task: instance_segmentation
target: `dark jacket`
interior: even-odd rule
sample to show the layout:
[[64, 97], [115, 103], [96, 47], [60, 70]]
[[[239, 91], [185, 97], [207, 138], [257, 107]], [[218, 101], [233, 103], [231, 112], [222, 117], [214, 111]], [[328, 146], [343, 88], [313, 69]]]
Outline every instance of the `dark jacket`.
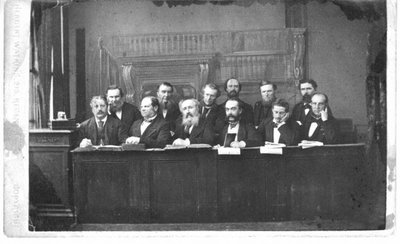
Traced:
[[272, 111], [272, 106], [270, 105], [263, 105], [262, 101], [257, 101], [254, 106], [254, 125], [257, 126], [265, 119], [273, 120]]
[[213, 145], [214, 139], [214, 133], [212, 128], [209, 124], [208, 125], [204, 119], [200, 119], [198, 126], [194, 126], [189, 136], [188, 137], [184, 131], [184, 127], [182, 124], [182, 117], [180, 117], [176, 122], [175, 135], [174, 133], [173, 140], [174, 140], [178, 138], [184, 139], [189, 138], [191, 144], [208, 144]]
[[[217, 104], [213, 104], [210, 109], [208, 113], [201, 116], [205, 119], [206, 124], [207, 124], [213, 128], [214, 130], [216, 122], [218, 115], [218, 106]], [[203, 110], [204, 105], [205, 106], [203, 101], [201, 101], [200, 104], [200, 111], [202, 114]]]
[[[257, 132], [252, 124], [248, 123], [243, 120], [239, 122], [238, 141], [243, 141], [246, 143], [246, 147], [254, 147], [263, 145], [263, 142], [260, 135]], [[227, 133], [229, 124], [226, 124], [223, 128], [221, 132], [218, 137], [218, 144], [222, 145], [224, 144], [225, 136]]]
[[[135, 121], [142, 118], [141, 114], [138, 108], [130, 103], [124, 102], [122, 108], [121, 120], [122, 124], [126, 127], [126, 130], [130, 130], [129, 129], [133, 123]], [[115, 117], [113, 118], [119, 119], [117, 115], [115, 113], [111, 113], [110, 116]]]
[[161, 106], [158, 109], [158, 114], [168, 123], [169, 127], [169, 131], [174, 131], [175, 129], [175, 125], [176, 121], [179, 117], [181, 115], [179, 107], [179, 105], [172, 101], [171, 100], [168, 104], [168, 108], [167, 113], [165, 119], [163, 116], [163, 110]]
[[[304, 125], [306, 118], [311, 113], [312, 113], [311, 105], [309, 105], [309, 111], [307, 115], [305, 115], [305, 109], [308, 107], [304, 104], [303, 100], [302, 102], [296, 104], [293, 108], [292, 113], [290, 118], [290, 122], [292, 123], [298, 121], [300, 121], [302, 125]], [[332, 116], [332, 112], [329, 106], [328, 107], [328, 116], [330, 117]]]
[[164, 148], [169, 141], [171, 136], [169, 130], [169, 125], [162, 117], [158, 115], [150, 124], [141, 136], [140, 129], [143, 119], [138, 119], [140, 120], [135, 121], [129, 130], [129, 136], [140, 137], [140, 143], [144, 143], [146, 147], [151, 148]]
[[[284, 124], [278, 128], [278, 130], [280, 134], [279, 143], [282, 143], [286, 145], [295, 145], [298, 143], [299, 139], [299, 126], [295, 124], [292, 127], [290, 124], [286, 123]], [[267, 141], [272, 142], [274, 141], [273, 135], [274, 136], [273, 130], [274, 128], [274, 124], [273, 120], [269, 119], [264, 119], [260, 124], [257, 130], [257, 131], [261, 136], [263, 141]]]
[[[106, 122], [104, 125], [104, 136], [103, 141], [104, 145], [119, 145], [125, 142], [126, 138], [128, 137], [127, 132], [123, 127], [120, 120], [116, 119], [109, 115]], [[98, 133], [96, 121], [94, 117], [93, 117], [81, 123], [78, 132], [78, 147], [83, 138], [87, 138], [91, 140], [93, 145], [100, 145], [100, 137]]]
[[[312, 111], [310, 111], [306, 117], [305, 120], [304, 124], [302, 127], [302, 139], [304, 140], [319, 141], [324, 143], [325, 144], [333, 144], [338, 143], [338, 137], [339, 133], [338, 124], [335, 118], [332, 116], [328, 114], [328, 119], [327, 121], [323, 121], [320, 119], [315, 119], [312, 115]], [[314, 132], [310, 137], [308, 136], [310, 127], [313, 122], [316, 122], [318, 125]]]

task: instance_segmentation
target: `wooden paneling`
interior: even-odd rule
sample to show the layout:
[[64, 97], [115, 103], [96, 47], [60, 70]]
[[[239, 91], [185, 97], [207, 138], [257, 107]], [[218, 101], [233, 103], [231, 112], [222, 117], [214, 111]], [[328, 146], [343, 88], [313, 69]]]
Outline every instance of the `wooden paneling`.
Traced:
[[94, 222], [105, 223], [131, 222], [129, 223], [235, 222], [273, 221], [326, 219], [335, 220], [348, 219], [357, 221], [361, 219], [360, 210], [365, 201], [366, 187], [363, 183], [370, 181], [364, 167], [364, 147], [360, 145], [339, 145], [305, 149], [294, 147], [284, 148], [284, 155], [274, 155], [260, 154], [259, 149], [244, 149], [239, 156], [219, 156], [215, 150], [172, 150], [153, 152], [106, 152], [73, 152], [74, 162], [75, 205], [78, 221], [82, 223]]

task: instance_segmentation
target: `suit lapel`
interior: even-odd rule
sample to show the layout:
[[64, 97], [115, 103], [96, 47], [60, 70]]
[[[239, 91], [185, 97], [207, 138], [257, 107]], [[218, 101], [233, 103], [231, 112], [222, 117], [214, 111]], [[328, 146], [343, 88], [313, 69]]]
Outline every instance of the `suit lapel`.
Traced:
[[[142, 135], [142, 137], [148, 137], [150, 132], [155, 125], [158, 119], [158, 116], [160, 116], [159, 114], [150, 124], [145, 130]], [[140, 127], [139, 125], [139, 129], [140, 131]], [[140, 133], [139, 134], [140, 136]]]
[[97, 126], [96, 121], [94, 117], [92, 117], [92, 118], [89, 122], [88, 131], [88, 135], [94, 136], [92, 137], [94, 138], [90, 138], [93, 144], [97, 144]]
[[245, 139], [246, 137], [246, 130], [245, 125], [246, 127], [245, 123], [242, 123], [242, 121], [240, 121], [239, 126], [238, 134], [237, 139], [239, 141], [241, 141]]
[[267, 141], [273, 142], [274, 138], [273, 137], [273, 128], [272, 121], [268, 122], [268, 123], [266, 127], [266, 137]]

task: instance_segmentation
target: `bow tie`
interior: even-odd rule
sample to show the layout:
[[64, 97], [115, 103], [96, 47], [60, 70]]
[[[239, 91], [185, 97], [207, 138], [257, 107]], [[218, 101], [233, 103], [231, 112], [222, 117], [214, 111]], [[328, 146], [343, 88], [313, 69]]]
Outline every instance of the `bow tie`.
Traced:
[[235, 128], [233, 127], [237, 127], [235, 126], [239, 123], [237, 122], [235, 123], [229, 123], [229, 125], [230, 129]]
[[274, 128], [277, 128], [278, 127], [278, 123], [274, 122], [272, 122]]
[[155, 119], [147, 119], [149, 120], [144, 119], [144, 122], [150, 123]]

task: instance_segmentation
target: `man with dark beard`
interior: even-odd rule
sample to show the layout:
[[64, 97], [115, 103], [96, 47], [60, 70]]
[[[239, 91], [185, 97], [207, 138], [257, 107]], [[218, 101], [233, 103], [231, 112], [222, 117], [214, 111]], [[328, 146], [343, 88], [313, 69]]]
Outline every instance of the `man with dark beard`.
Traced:
[[128, 130], [135, 121], [142, 118], [139, 109], [135, 106], [131, 104], [124, 101], [124, 94], [121, 88], [115, 85], [112, 85], [107, 88], [106, 93], [107, 101], [109, 106], [108, 108], [108, 112], [110, 116], [115, 118], [121, 120], [123, 126]]
[[226, 124], [222, 130], [218, 137], [218, 141], [219, 145], [227, 147], [234, 147], [238, 148], [249, 147], [253, 147], [262, 145], [261, 137], [255, 130], [253, 125], [246, 121], [242, 119], [243, 106], [241, 102], [238, 98], [231, 98], [226, 101], [225, 105], [226, 117]]
[[79, 129], [78, 142], [80, 142], [80, 147], [85, 147], [93, 145], [119, 145], [123, 143], [128, 136], [126, 130], [124, 130], [120, 120], [114, 118], [108, 115], [107, 110], [107, 99], [103, 96], [94, 96], [91, 100], [90, 105], [92, 109], [93, 117], [85, 121], [80, 124]]
[[183, 117], [177, 119], [176, 127], [173, 139], [176, 139], [173, 141], [173, 145], [177, 145], [186, 146], [192, 144], [208, 144], [212, 145], [214, 140], [214, 134], [210, 126], [206, 124], [204, 119], [201, 118], [199, 110], [200, 104], [197, 100], [193, 99], [187, 99], [180, 102], [179, 106]]
[[317, 88], [317, 84], [314, 80], [310, 79], [309, 80], [305, 79], [299, 81], [299, 90], [302, 96], [302, 101], [296, 104], [293, 109], [291, 117], [291, 121], [293, 122], [297, 122], [299, 125], [303, 125], [306, 117], [310, 111], [311, 109], [311, 96], [316, 92]]
[[[241, 90], [241, 85], [239, 81], [235, 78], [230, 78], [225, 81], [224, 88], [227, 94], [228, 100], [232, 98], [236, 98], [242, 105], [242, 110], [241, 119], [247, 122], [247, 123], [254, 124], [254, 117], [253, 110], [252, 106], [246, 103], [239, 99], [239, 94]], [[219, 115], [217, 120], [217, 124], [220, 124], [220, 122], [225, 120], [225, 110], [226, 100], [225, 102], [219, 105], [219, 111], [218, 113]]]
[[272, 120], [272, 105], [276, 100], [275, 91], [276, 93], [277, 87], [277, 86], [268, 81], [261, 81], [259, 85], [261, 94], [262, 100], [256, 102], [254, 106], [254, 124], [257, 128], [261, 122], [261, 121], [265, 119], [268, 120]]

